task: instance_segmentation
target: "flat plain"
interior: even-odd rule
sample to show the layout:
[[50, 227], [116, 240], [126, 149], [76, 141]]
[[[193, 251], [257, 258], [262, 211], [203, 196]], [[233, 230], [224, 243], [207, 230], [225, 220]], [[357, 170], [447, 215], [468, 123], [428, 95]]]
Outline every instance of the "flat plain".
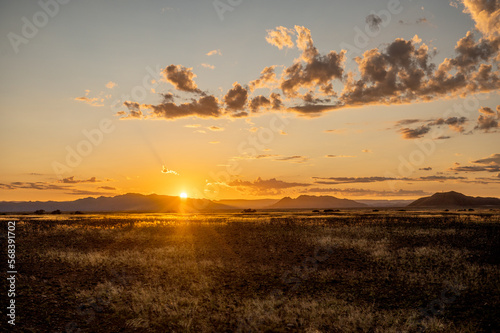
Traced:
[[16, 220], [17, 278], [17, 297], [16, 330], [20, 332], [429, 332], [500, 332], [500, 211], [478, 211], [470, 212], [350, 210], [325, 214], [295, 211], [280, 212], [188, 214], [152, 214], [26, 215], [2, 216], [3, 231], [9, 220]]

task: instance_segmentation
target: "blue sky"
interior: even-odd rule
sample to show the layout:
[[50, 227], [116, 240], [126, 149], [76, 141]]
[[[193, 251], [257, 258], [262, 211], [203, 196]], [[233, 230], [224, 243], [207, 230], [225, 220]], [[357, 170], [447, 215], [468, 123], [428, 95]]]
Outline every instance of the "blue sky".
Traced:
[[[353, 58], [370, 49], [384, 50], [398, 38], [410, 41], [416, 34], [432, 53], [431, 62], [439, 66], [446, 58], [456, 57], [455, 46], [470, 30], [478, 42], [487, 32], [477, 30], [477, 22], [464, 9], [484, 2], [469, 0], [452, 5], [442, 1], [263, 1], [205, 1], [70, 1], [66, 4], [57, 3], [58, 13], [51, 17], [16, 50], [8, 36], [23, 36], [24, 18], [33, 23], [34, 15], [43, 19], [42, 8], [37, 2], [1, 2], [0, 80], [0, 149], [2, 153], [0, 200], [60, 200], [91, 195], [110, 195], [133, 192], [176, 195], [182, 191], [198, 197], [210, 195], [214, 198], [239, 197], [247, 198], [320, 193], [353, 198], [412, 198], [437, 191], [454, 189], [477, 195], [498, 195], [495, 169], [469, 172], [450, 170], [458, 166], [492, 166], [497, 160], [475, 163], [497, 154], [498, 128], [474, 131], [481, 106], [495, 110], [500, 101], [497, 87], [481, 93], [439, 96], [426, 103], [418, 100], [406, 104], [368, 103], [312, 114], [299, 114], [288, 109], [306, 102], [284, 98], [285, 107], [278, 112], [251, 112], [244, 106], [248, 116], [236, 118], [231, 116], [201, 118], [195, 115], [170, 119], [155, 117], [122, 120], [116, 111], [130, 112], [122, 103], [126, 101], [138, 103], [146, 116], [145, 105], [161, 105], [163, 93], [174, 93], [176, 106], [200, 97], [179, 89], [160, 73], [169, 65], [181, 66], [194, 74], [197, 87], [223, 104], [224, 98], [236, 81], [245, 88], [268, 66], [274, 66], [279, 81], [283, 69], [291, 67], [302, 55], [297, 47], [279, 49], [265, 38], [280, 26], [292, 30], [297, 26], [307, 28], [319, 54], [340, 53], [345, 44], [354, 45], [359, 29], [366, 29], [368, 15], [375, 15], [383, 20], [358, 53], [348, 52], [343, 62], [344, 74], [358, 72], [358, 65]], [[435, 128], [431, 121], [443, 117], [447, 110], [468, 101], [475, 106], [461, 116], [467, 118], [464, 131], [458, 132], [442, 124], [443, 132], [450, 139], [434, 140], [437, 148], [410, 174], [403, 176], [397, 167], [419, 147], [414, 139], [404, 139], [397, 122], [406, 119], [418, 119], [408, 129]], [[113, 128], [72, 171], [55, 172], [54, 162], [64, 164], [68, 146], [74, 149], [86, 138], [81, 131], [97, 129], [102, 119], [110, 119]], [[259, 159], [241, 155], [240, 144], [267, 129], [275, 117], [287, 121], [282, 133], [276, 130], [271, 141], [259, 144]], [[264, 88], [249, 93], [248, 100], [260, 94], [269, 98], [271, 90], [284, 96], [281, 90]], [[392, 177], [400, 179], [390, 186], [388, 180], [374, 182], [370, 177]], [[332, 82], [339, 95], [346, 82], [345, 78]], [[498, 72], [498, 64], [492, 56], [483, 62]], [[449, 177], [441, 182], [422, 179], [430, 176]], [[239, 172], [227, 172], [227, 165], [237, 163]], [[488, 16], [491, 22], [499, 21], [497, 11]], [[392, 5], [398, 13], [384, 18]], [[179, 174], [161, 173], [163, 166]], [[326, 184], [318, 178], [339, 178]], [[221, 8], [231, 9], [219, 14], [214, 3]], [[432, 139], [429, 132], [416, 139]], [[344, 178], [361, 178], [353, 184]], [[87, 103], [75, 98], [88, 97]], [[78, 182], [63, 182], [70, 177]], [[212, 175], [225, 174], [220, 180]]]

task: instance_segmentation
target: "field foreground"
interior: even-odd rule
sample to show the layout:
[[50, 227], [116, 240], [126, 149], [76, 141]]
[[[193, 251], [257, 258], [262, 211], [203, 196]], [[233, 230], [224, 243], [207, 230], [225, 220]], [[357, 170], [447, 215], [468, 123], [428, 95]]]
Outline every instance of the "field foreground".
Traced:
[[[23, 216], [5, 217], [1, 222], [5, 232], [7, 220], [16, 220], [17, 286], [15, 331], [24, 332], [365, 332], [500, 332], [500, 216], [493, 212], [456, 214], [396, 212], [383, 213], [343, 212], [327, 215], [292, 213], [169, 215], [96, 215], [48, 217]], [[7, 325], [2, 301], [2, 328]]]

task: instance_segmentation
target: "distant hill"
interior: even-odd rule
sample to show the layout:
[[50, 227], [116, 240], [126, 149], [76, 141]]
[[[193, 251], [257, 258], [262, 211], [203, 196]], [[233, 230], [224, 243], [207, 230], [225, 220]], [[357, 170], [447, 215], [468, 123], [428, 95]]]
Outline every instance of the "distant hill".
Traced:
[[461, 193], [453, 191], [447, 192], [436, 193], [429, 197], [424, 197], [417, 200], [408, 205], [408, 207], [439, 207], [448, 208], [485, 207], [500, 207], [500, 199], [496, 198], [488, 197], [477, 197], [467, 196]]
[[166, 196], [153, 194], [147, 195], [130, 193], [113, 197], [105, 197], [103, 196], [96, 198], [89, 197], [72, 201], [59, 202], [53, 201], [42, 202], [38, 201], [34, 202], [0, 202], [0, 212], [33, 212], [37, 210], [44, 210], [48, 212], [59, 210], [63, 212], [72, 212], [76, 211], [87, 212], [190, 212], [202, 210], [206, 210], [227, 209], [232, 208], [222, 204], [215, 203], [209, 200], [203, 199], [184, 199], [174, 196]]
[[267, 208], [274, 209], [308, 209], [351, 208], [358, 208], [367, 207], [367, 205], [352, 200], [346, 199], [341, 199], [331, 196], [316, 196], [302, 195], [294, 199], [287, 197], [282, 199], [276, 203]]
[[[48, 213], [58, 210], [62, 212], [159, 212], [194, 212], [206, 210], [251, 209], [333, 209], [346, 208], [387, 207], [403, 207], [408, 202], [402, 201], [387, 201], [383, 200], [375, 201], [368, 200], [360, 202], [347, 199], [341, 199], [331, 196], [318, 196], [302, 195], [296, 198], [285, 197], [280, 200], [276, 199], [241, 200], [237, 199], [214, 201], [203, 199], [182, 199], [176, 196], [168, 196], [152, 194], [148, 195], [131, 193], [107, 198], [103, 196], [96, 198], [90, 197], [76, 200], [59, 202], [53, 201], [0, 202], [0, 212], [8, 212], [31, 213], [39, 210], [43, 210]], [[454, 191], [442, 193], [437, 193], [429, 197], [424, 197], [410, 203], [406, 207], [439, 208], [462, 208], [491, 207], [500, 208], [500, 199], [494, 198], [472, 197]]]
[[226, 199], [224, 200], [213, 201], [216, 203], [228, 206], [239, 209], [265, 209], [279, 201], [279, 199], [257, 199], [253, 200], [239, 199]]

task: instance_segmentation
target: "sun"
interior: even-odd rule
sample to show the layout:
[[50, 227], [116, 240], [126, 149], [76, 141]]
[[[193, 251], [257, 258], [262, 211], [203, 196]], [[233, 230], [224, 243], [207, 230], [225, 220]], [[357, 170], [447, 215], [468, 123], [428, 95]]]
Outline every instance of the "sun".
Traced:
[[181, 197], [179, 198], [186, 199], [188, 197], [187, 193], [183, 192], [179, 195]]

